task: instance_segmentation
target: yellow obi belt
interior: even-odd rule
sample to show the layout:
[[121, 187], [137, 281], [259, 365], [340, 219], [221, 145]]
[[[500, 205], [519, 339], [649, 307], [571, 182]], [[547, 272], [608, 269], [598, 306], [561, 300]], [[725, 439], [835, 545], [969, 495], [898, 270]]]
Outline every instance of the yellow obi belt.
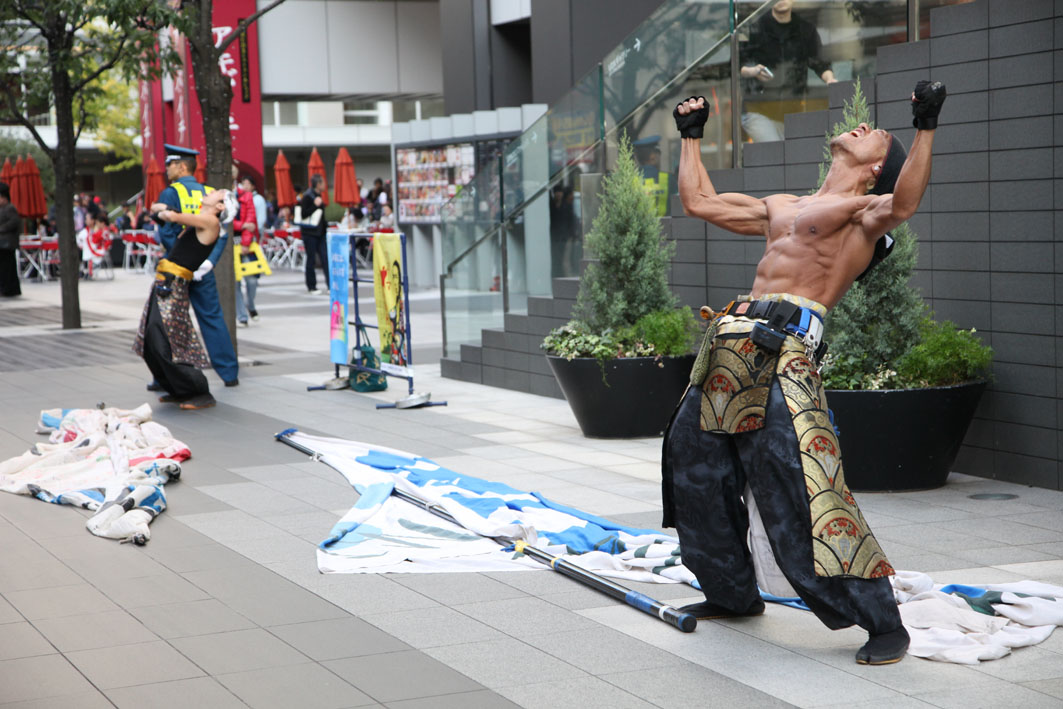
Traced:
[[156, 266], [156, 280], [165, 280], [165, 274], [169, 274], [189, 282], [193, 280], [193, 271], [183, 267], [167, 259], [161, 259]]

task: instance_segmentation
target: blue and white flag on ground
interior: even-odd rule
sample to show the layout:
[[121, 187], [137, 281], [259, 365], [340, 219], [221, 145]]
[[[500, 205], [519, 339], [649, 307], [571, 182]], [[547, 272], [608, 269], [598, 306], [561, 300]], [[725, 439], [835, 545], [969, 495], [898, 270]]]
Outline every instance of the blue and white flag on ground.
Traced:
[[[504, 571], [544, 569], [542, 565], [501, 545], [490, 538], [522, 539], [547, 552], [602, 575], [636, 581], [671, 583], [694, 583], [693, 574], [681, 564], [677, 539], [654, 530], [630, 528], [553, 502], [539, 494], [520, 491], [506, 485], [454, 472], [413, 454], [366, 444], [293, 432], [289, 439], [319, 454], [320, 460], [342, 473], [360, 495], [359, 501], [336, 525], [317, 551], [319, 569], [324, 573]], [[395, 487], [443, 509], [461, 523], [460, 527], [391, 494]]]

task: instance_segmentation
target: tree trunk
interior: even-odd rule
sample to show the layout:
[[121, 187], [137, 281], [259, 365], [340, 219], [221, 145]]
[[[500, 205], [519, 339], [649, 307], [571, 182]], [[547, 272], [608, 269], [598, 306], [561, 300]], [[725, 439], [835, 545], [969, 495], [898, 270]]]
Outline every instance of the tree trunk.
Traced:
[[[231, 189], [233, 184], [231, 169], [232, 161], [231, 135], [229, 128], [229, 118], [232, 93], [228, 78], [217, 71], [217, 61], [211, 63], [215, 70], [209, 81], [210, 85], [206, 91], [199, 91], [202, 115], [212, 117], [204, 122], [205, 140], [208, 158], [207, 163], [208, 184], [219, 189]], [[222, 226], [229, 232], [229, 241], [215, 267], [217, 286], [225, 321], [229, 331], [235, 352], [237, 348], [235, 302], [235, 277], [232, 245], [235, 239], [231, 224]], [[197, 88], [202, 85], [197, 78]]]
[[[76, 177], [76, 163], [73, 112], [73, 93], [69, 75], [66, 71], [52, 71], [52, 84], [55, 102], [57, 137], [57, 146], [52, 156], [54, 162], [56, 186], [56, 216], [59, 248], [62, 313], [62, 328], [67, 329], [79, 329], [81, 325], [79, 294], [79, 278], [80, 256], [77, 246], [73, 215], [73, 199]], [[54, 21], [46, 38], [49, 45], [49, 53], [55, 55], [64, 50], [61, 45], [65, 38], [65, 23], [60, 19]]]
[[[198, 98], [201, 108], [207, 156], [207, 180], [209, 185], [218, 189], [231, 189], [233, 184], [232, 169], [232, 147], [229, 119], [233, 94], [229, 78], [220, 72], [212, 27], [212, 0], [201, 0], [198, 4], [198, 15], [194, 30], [188, 37]], [[220, 301], [225, 321], [235, 350], [237, 346], [235, 304], [235, 279], [232, 244], [234, 235], [230, 233], [230, 241], [214, 269]]]

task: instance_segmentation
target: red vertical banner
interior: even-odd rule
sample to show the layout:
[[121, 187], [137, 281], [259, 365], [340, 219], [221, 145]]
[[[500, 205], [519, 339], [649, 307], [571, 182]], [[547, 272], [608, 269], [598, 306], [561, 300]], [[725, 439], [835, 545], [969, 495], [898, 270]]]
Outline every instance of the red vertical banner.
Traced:
[[139, 83], [139, 102], [143, 163], [145, 172], [153, 154], [159, 165], [163, 165], [165, 161], [165, 155], [162, 113], [162, 91], [160, 82], [141, 79]]
[[181, 65], [175, 72], [173, 78], [173, 93], [174, 143], [183, 147], [191, 147], [191, 127], [189, 81], [189, 54], [185, 38], [175, 29], [171, 29], [171, 44], [181, 60]]
[[[195, 81], [190, 58], [186, 64], [187, 72], [188, 99], [190, 122], [190, 138], [189, 147], [199, 151], [205, 161], [207, 156], [205, 137], [203, 126], [202, 111], [195, 87]], [[186, 57], [187, 55], [187, 44], [186, 46]]]
[[[233, 159], [239, 164], [241, 172], [248, 172], [263, 186], [264, 164], [262, 132], [261, 88], [259, 70], [257, 24], [252, 24], [245, 33], [230, 44], [219, 60], [219, 70], [230, 78], [233, 94], [229, 120], [232, 139]], [[257, 9], [255, 0], [226, 0], [226, 2], [215, 2], [213, 8], [213, 27], [215, 46], [219, 45], [231, 36], [241, 20], [253, 14]]]

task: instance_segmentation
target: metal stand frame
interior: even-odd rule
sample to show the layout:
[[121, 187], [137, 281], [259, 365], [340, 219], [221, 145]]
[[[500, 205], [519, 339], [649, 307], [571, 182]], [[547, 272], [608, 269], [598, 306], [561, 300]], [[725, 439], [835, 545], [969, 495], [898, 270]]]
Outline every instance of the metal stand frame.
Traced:
[[[446, 401], [438, 402], [430, 402], [430, 394], [415, 394], [412, 368], [412, 350], [407, 249], [407, 238], [405, 233], [399, 232], [402, 262], [401, 295], [404, 313], [405, 347], [405, 367], [383, 363], [379, 369], [357, 364], [345, 365], [350, 369], [404, 379], [408, 382], [408, 396], [392, 404], [377, 404], [376, 409], [393, 408], [401, 409], [448, 405]], [[355, 243], [356, 237], [367, 235], [350, 233], [351, 244], [350, 255], [350, 264], [353, 288], [354, 318], [347, 324], [355, 326], [355, 349], [360, 351], [362, 328], [370, 328], [379, 329], [378, 325], [371, 325], [363, 322], [360, 315], [360, 305], [358, 289], [358, 283], [374, 284], [374, 278], [365, 279], [358, 276]], [[338, 378], [340, 365], [336, 364], [335, 371]], [[373, 239], [378, 234], [372, 234]], [[369, 267], [372, 272], [371, 261]]]

